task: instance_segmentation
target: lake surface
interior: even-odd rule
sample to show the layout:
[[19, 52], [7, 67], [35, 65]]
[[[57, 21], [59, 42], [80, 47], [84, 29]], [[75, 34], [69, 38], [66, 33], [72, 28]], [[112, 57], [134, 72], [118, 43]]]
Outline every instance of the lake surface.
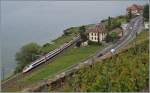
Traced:
[[1, 1], [1, 61], [4, 73], [5, 74], [0, 76], [5, 77], [9, 76], [12, 73], [15, 67], [16, 67], [15, 54], [21, 47], [22, 46], [30, 42], [35, 42], [42, 45], [43, 44], [57, 38], [58, 37], [63, 33], [63, 30], [69, 27], [74, 26], [79, 26], [85, 24], [90, 24], [99, 22], [103, 19], [108, 17], [109, 16], [113, 16], [122, 15], [126, 13], [126, 7], [134, 3], [137, 4], [144, 4], [148, 2], [148, 1], [144, 1], [140, 0], [142, 1], [81, 1], [29, 1]]

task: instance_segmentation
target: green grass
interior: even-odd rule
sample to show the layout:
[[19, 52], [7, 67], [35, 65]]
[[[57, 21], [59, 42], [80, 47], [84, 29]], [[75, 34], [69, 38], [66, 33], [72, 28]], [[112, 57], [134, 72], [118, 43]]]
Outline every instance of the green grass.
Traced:
[[48, 76], [53, 75], [58, 72], [74, 64], [79, 62], [83, 59], [94, 53], [97, 49], [102, 48], [102, 46], [95, 45], [91, 45], [89, 46], [78, 48], [74, 48], [66, 50], [64, 54], [61, 56], [60, 56], [55, 60], [51, 63], [47, 65], [46, 65], [42, 68], [32, 73], [31, 74], [31, 75], [26, 77], [21, 80], [18, 81], [20, 82], [24, 82], [28, 83], [28, 82], [32, 83], [30, 82], [35, 82], [41, 80], [45, 79], [43, 78], [48, 78]]
[[145, 30], [144, 30], [139, 34], [137, 35], [136, 39], [133, 40], [139, 42], [140, 42], [146, 39], [149, 39], [149, 31]]
[[[78, 33], [79, 35], [79, 27], [71, 27], [67, 29], [65, 29], [71, 33], [67, 35], [63, 35], [54, 40], [50, 41], [54, 44], [49, 44], [48, 46], [44, 47], [41, 48], [41, 52], [42, 50], [45, 54], [46, 53], [53, 50], [57, 48], [61, 45], [73, 39], [73, 37], [77, 36]], [[89, 24], [84, 26], [87, 28], [92, 27], [96, 24]]]
[[47, 53], [57, 48], [61, 45], [68, 41], [69, 41], [75, 36], [71, 35], [68, 35], [70, 36], [62, 36], [53, 41], [54, 43], [49, 45], [45, 47], [42, 47], [41, 51], [44, 51], [42, 52]]
[[[23, 79], [15, 81], [16, 82], [15, 86], [9, 87], [5, 86], [7, 87], [3, 88], [3, 91], [18, 91], [18, 87], [23, 86], [21, 85], [25, 86], [32, 83], [32, 82], [36, 82], [45, 78], [49, 78], [47, 77], [52, 76], [58, 72], [61, 71], [70, 66], [81, 61], [83, 59], [89, 56], [89, 55], [94, 53], [97, 49], [102, 48], [98, 46], [86, 46], [88, 47], [84, 47], [75, 49], [68, 49], [63, 55], [59, 55], [52, 63], [45, 65], [40, 66], [38, 70], [38, 68], [30, 75], [24, 77]], [[57, 48], [61, 45], [69, 41], [74, 37], [79, 34], [79, 27], [71, 27], [67, 29], [65, 29], [71, 33], [68, 35], [63, 35], [54, 40], [43, 45], [41, 49], [40, 48], [41, 53], [47, 53]], [[87, 28], [94, 26], [96, 24], [89, 24], [84, 26], [86, 27]], [[20, 88], [19, 89], [20, 91]]]
[[[124, 15], [123, 17], [115, 17], [112, 19], [118, 21], [116, 22], [126, 23], [126, 19]], [[106, 25], [108, 24], [108, 19], [105, 19], [107, 20], [102, 23]]]
[[137, 34], [136, 38], [127, 45], [127, 46], [131, 46], [135, 44], [136, 43], [140, 43], [144, 41], [149, 39], [149, 31], [144, 30], [139, 34]]

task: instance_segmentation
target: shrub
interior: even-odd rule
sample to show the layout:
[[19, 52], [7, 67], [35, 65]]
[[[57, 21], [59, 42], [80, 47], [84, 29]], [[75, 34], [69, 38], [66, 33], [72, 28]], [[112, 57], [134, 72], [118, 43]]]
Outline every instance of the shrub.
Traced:
[[102, 45], [102, 43], [94, 42], [89, 40], [88, 43], [90, 45]]

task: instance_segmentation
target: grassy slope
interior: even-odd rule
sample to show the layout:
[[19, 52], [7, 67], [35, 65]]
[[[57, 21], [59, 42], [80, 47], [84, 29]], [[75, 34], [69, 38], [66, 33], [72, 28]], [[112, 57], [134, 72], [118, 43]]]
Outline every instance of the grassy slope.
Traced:
[[[29, 76], [26, 77], [21, 80], [19, 80], [19, 84], [20, 82], [20, 81], [25, 83], [38, 81], [39, 80], [43, 80], [41, 79], [46, 78], [50, 75], [52, 75], [58, 72], [59, 71], [64, 69], [78, 62], [79, 62], [83, 59], [94, 53], [97, 49], [101, 48], [103, 46], [92, 45], [90, 46], [73, 49], [70, 49], [66, 51], [65, 52], [62, 56], [60, 56], [53, 62], [47, 65], [33, 73]], [[45, 51], [48, 51], [54, 49], [64, 43], [71, 40], [74, 36], [76, 36], [78, 31], [78, 27], [74, 27], [68, 30], [73, 33], [70, 33], [72, 34], [66, 36], [64, 35], [63, 35], [55, 40], [53, 40], [54, 44], [50, 46], [46, 47]], [[88, 25], [85, 26], [88, 27], [93, 26], [93, 24], [92, 24]]]
[[41, 51], [46, 52], [47, 52], [51, 51], [55, 49], [61, 45], [69, 41], [78, 34], [78, 28], [76, 27], [73, 28], [68, 30], [73, 33], [69, 34], [70, 35], [63, 35], [52, 41], [52, 44], [48, 45], [50, 46], [42, 47]]
[[[123, 52], [118, 55], [114, 56], [114, 58], [110, 58], [103, 61], [102, 62], [93, 64], [92, 68], [90, 67], [85, 67], [80, 70], [79, 71], [76, 75], [75, 73], [75, 78], [68, 77], [64, 87], [60, 89], [56, 90], [56, 91], [60, 90], [58, 91], [139, 91], [145, 87], [145, 86], [148, 82], [147, 80], [149, 76], [148, 75], [148, 65], [149, 67], [148, 59], [149, 55], [148, 50], [148, 32], [142, 32], [142, 33], [138, 35], [138, 36], [133, 42], [128, 45], [130, 46], [134, 44], [131, 44], [135, 41], [138, 42], [136, 46], [137, 47], [133, 49], [133, 48]], [[111, 84], [111, 88], [108, 88], [109, 84]], [[111, 81], [107, 82], [107, 79]], [[134, 49], [138, 50], [135, 52], [134, 53], [135, 50]]]
[[[61, 57], [60, 57], [52, 63], [49, 64], [45, 66], [44, 65], [42, 69], [38, 70], [31, 74], [31, 76], [24, 77], [23, 79], [17, 81], [18, 86], [19, 85], [22, 85], [23, 83], [27, 83], [31, 84], [30, 83], [38, 81], [44, 78], [46, 78], [50, 75], [52, 75], [61, 70], [65, 69], [67, 67], [80, 61], [80, 60], [85, 58], [96, 51], [96, 50], [100, 48], [97, 46], [91, 46], [89, 47], [77, 49], [71, 49], [71, 51], [67, 50], [66, 53], [71, 54], [73, 55], [69, 55], [65, 54]], [[72, 32], [71, 34], [67, 36], [63, 35], [60, 37], [52, 41], [54, 43], [49, 45], [49, 46], [44, 47], [43, 46], [41, 50], [45, 52], [48, 52], [58, 47], [64, 43], [71, 40], [72, 38], [78, 34], [79, 28], [80, 27], [74, 27], [70, 29], [67, 29]], [[90, 25], [85, 25], [86, 28], [95, 26], [95, 24], [88, 24]], [[13, 87], [12, 86], [13, 91], [18, 90], [17, 88]], [[6, 89], [3, 90], [7, 90], [11, 91], [11, 88], [10, 90], [6, 88]]]
[[52, 75], [74, 64], [81, 61], [83, 59], [87, 57], [91, 54], [93, 54], [96, 50], [100, 48], [100, 46], [96, 45], [92, 45], [90, 46], [78, 48], [69, 49], [66, 51], [65, 52], [62, 56], [60, 56], [55, 60], [51, 63], [47, 65], [46, 65], [42, 68], [32, 73], [31, 74], [31, 75], [26, 77], [21, 80], [18, 81], [22, 83], [23, 82], [29, 83], [34, 82], [35, 82], [39, 80], [41, 80], [48, 77], [50, 75]]
[[[40, 80], [42, 80], [42, 79], [54, 74], [61, 70], [65, 69], [65, 68], [74, 64], [81, 61], [83, 59], [87, 57], [91, 54], [93, 54], [96, 50], [100, 48], [101, 47], [97, 46], [93, 45], [94, 46], [90, 46], [77, 49], [70, 49], [65, 52], [63, 56], [59, 57], [52, 63], [37, 71], [36, 72], [31, 74], [30, 76], [26, 77], [21, 80], [18, 81], [22, 83], [23, 81], [24, 83], [33, 82]], [[54, 42], [55, 42], [54, 44], [60, 45], [71, 38], [67, 36], [63, 36], [53, 41]], [[73, 32], [78, 30], [79, 29], [75, 28], [71, 30], [73, 31]], [[72, 36], [76, 35], [74, 34], [72, 35], [70, 36]], [[88, 27], [91, 25], [87, 26]]]
[[[94, 46], [89, 46], [85, 47], [70, 49], [66, 50], [63, 55], [59, 55], [52, 63], [45, 65], [43, 65], [39, 68], [41, 69], [35, 69], [38, 71], [35, 71], [29, 75], [21, 79], [21, 80], [19, 79], [15, 85], [16, 86], [9, 87], [2, 90], [4, 91], [18, 91], [20, 90], [19, 86], [31, 84], [34, 82], [36, 82], [45, 78], [49, 78], [48, 77], [53, 75], [60, 71], [61, 71], [66, 68], [76, 63], [81, 61], [83, 59], [94, 53], [97, 49], [101, 48], [103, 46], [99, 46], [93, 45]], [[77, 35], [79, 30], [78, 31], [79, 27], [74, 27], [70, 29], [67, 29], [72, 33], [68, 35], [67, 36], [63, 35], [52, 41], [54, 43], [42, 48], [42, 51], [48, 52], [58, 47], [64, 43], [70, 41], [73, 37]], [[90, 27], [94, 25], [95, 24], [88, 24], [90, 25], [86, 25], [86, 27]]]
[[[61, 45], [71, 40], [71, 39], [79, 34], [79, 27], [73, 27], [66, 29], [66, 30], [71, 33], [68, 35], [63, 35], [54, 40], [50, 41], [53, 43], [45, 47], [42, 47], [41, 51], [45, 53], [49, 53], [48, 52], [53, 50], [57, 48]], [[87, 28], [92, 27], [96, 24], [89, 24], [84, 26]]]

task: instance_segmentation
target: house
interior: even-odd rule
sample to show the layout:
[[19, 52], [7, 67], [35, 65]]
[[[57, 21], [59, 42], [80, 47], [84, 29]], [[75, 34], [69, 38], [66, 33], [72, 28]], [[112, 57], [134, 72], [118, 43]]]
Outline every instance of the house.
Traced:
[[127, 13], [128, 14], [131, 10], [131, 14], [135, 15], [139, 15], [142, 14], [143, 10], [143, 6], [134, 4], [130, 6], [126, 9]]
[[100, 42], [104, 40], [106, 36], [106, 31], [105, 26], [100, 23], [95, 26], [95, 27], [87, 29], [88, 37], [89, 40], [94, 42], [98, 42], [99, 41]]

